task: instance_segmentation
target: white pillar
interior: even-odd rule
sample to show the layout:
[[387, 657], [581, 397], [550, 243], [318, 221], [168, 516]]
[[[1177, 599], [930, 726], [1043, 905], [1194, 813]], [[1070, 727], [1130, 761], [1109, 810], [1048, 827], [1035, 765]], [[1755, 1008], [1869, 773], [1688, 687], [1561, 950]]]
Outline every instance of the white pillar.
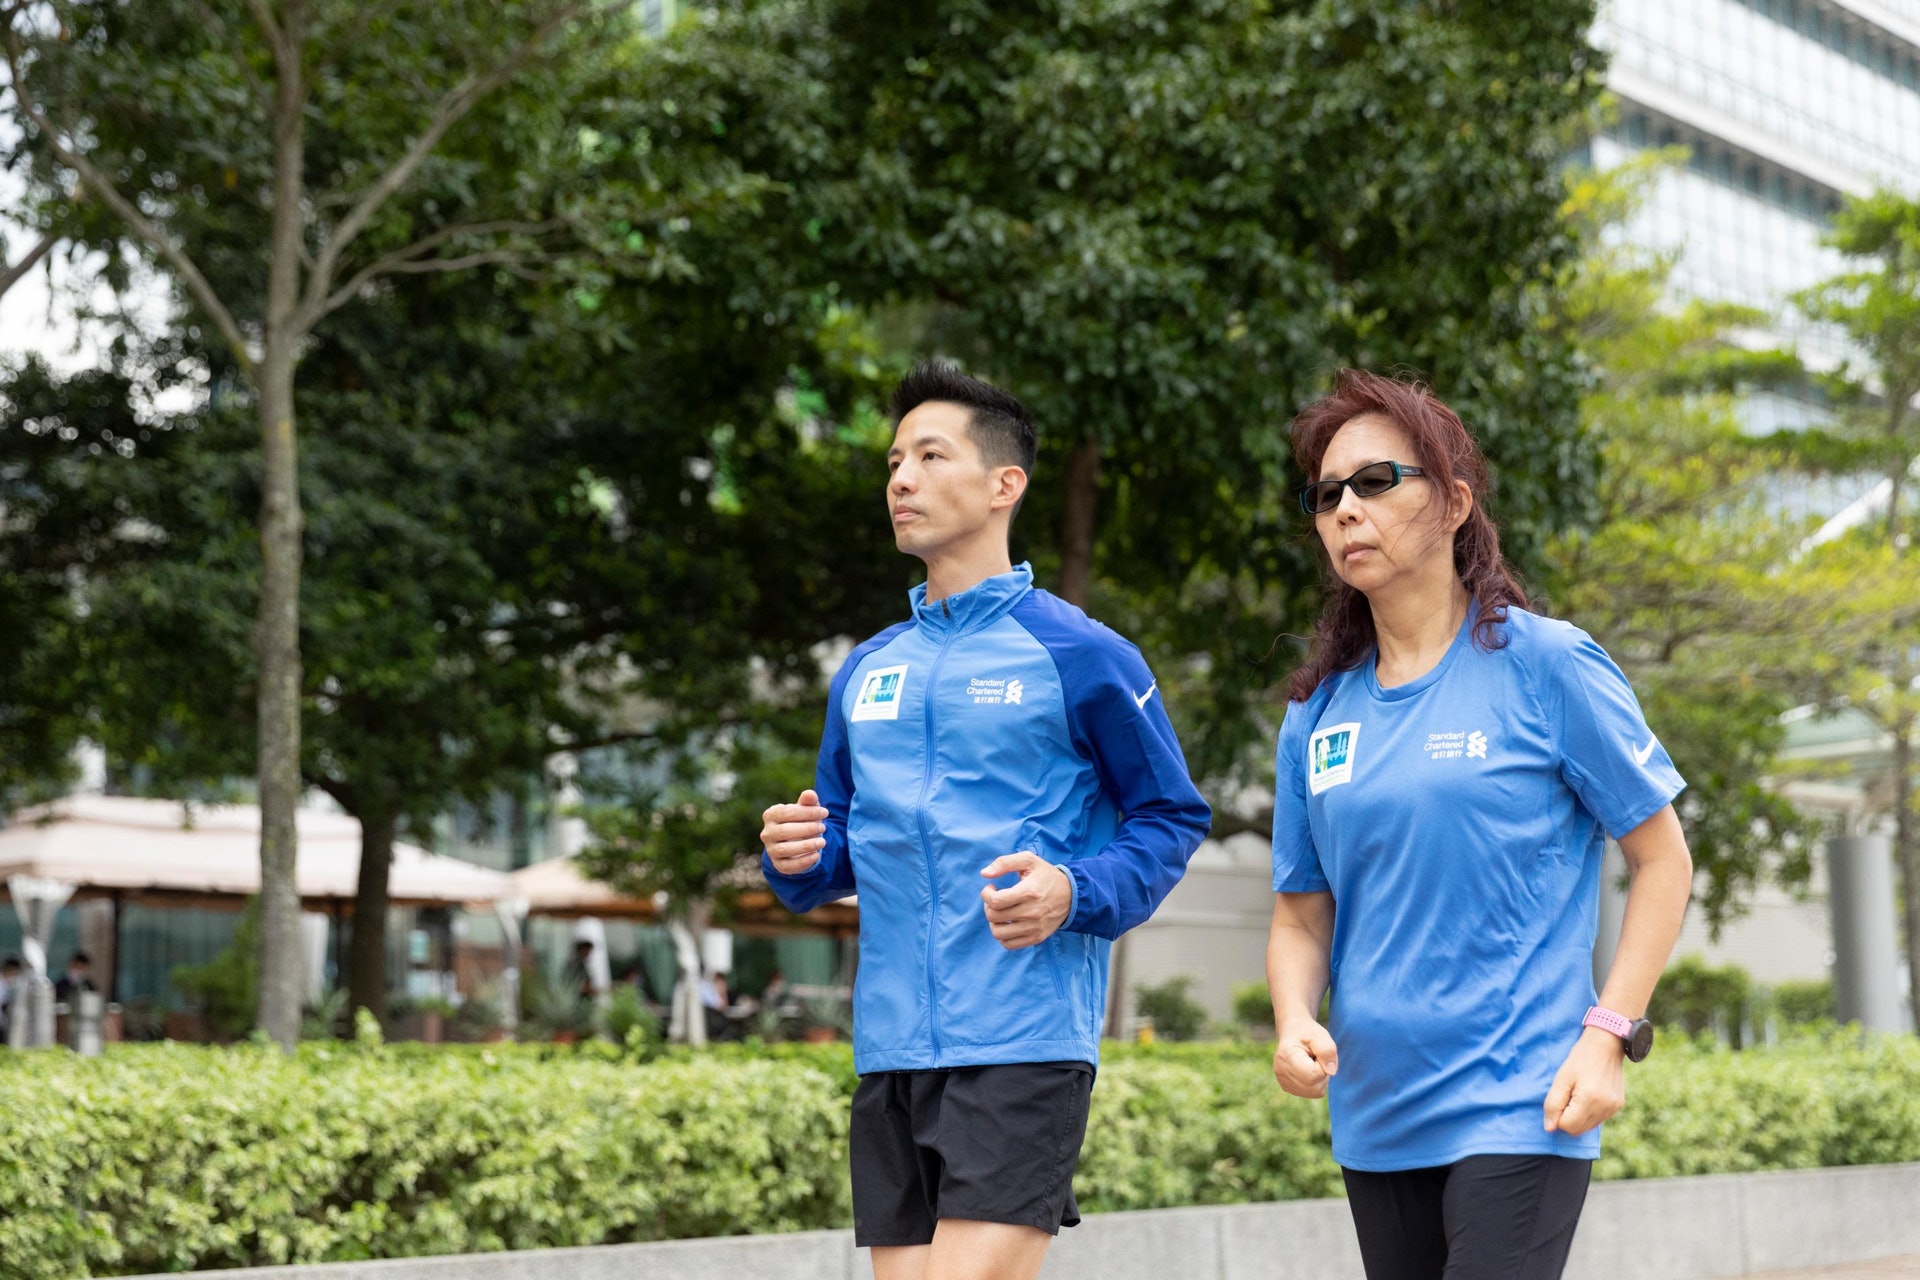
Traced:
[[1900, 961], [1890, 838], [1884, 834], [1839, 836], [1828, 841], [1826, 855], [1835, 958], [1834, 989], [1837, 1013], [1841, 1021], [1857, 1021], [1870, 1030], [1898, 1032], [1906, 1028], [1899, 974]]

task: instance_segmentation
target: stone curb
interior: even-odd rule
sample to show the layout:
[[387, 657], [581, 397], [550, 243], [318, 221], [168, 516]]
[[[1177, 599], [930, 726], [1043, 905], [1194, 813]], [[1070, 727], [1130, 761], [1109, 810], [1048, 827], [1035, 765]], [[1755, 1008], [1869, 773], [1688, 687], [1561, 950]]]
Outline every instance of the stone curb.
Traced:
[[[1590, 1193], [1566, 1275], [1569, 1280], [1711, 1280], [1770, 1270], [1868, 1261], [1920, 1252], [1920, 1163], [1595, 1183]], [[1042, 1273], [1049, 1280], [1365, 1280], [1344, 1200], [1311, 1201], [1095, 1214], [1060, 1236]], [[871, 1267], [848, 1230], [222, 1271], [223, 1280], [658, 1280], [867, 1280]]]

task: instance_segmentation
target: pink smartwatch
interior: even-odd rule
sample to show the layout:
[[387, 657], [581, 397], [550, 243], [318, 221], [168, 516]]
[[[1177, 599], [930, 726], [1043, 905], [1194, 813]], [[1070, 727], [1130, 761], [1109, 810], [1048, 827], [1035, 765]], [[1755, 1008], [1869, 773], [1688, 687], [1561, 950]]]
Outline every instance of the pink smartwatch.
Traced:
[[1595, 1027], [1619, 1037], [1623, 1041], [1627, 1060], [1637, 1063], [1643, 1061], [1649, 1054], [1653, 1041], [1653, 1026], [1646, 1018], [1632, 1019], [1599, 1005], [1593, 1005], [1586, 1013], [1582, 1021], [1583, 1027]]

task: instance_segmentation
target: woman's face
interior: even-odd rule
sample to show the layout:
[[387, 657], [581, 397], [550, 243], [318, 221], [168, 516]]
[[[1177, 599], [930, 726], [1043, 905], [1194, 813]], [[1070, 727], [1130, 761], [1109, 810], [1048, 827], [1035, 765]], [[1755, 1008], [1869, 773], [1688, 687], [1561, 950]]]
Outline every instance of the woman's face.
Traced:
[[[1402, 582], [1453, 574], [1452, 553], [1453, 534], [1468, 513], [1461, 502], [1450, 512], [1427, 478], [1408, 476], [1397, 486], [1370, 498], [1360, 498], [1350, 486], [1342, 490], [1339, 504], [1314, 516], [1316, 529], [1336, 574], [1347, 584], [1369, 596]], [[1383, 415], [1366, 414], [1347, 421], [1334, 435], [1321, 462], [1318, 480], [1343, 480], [1370, 463], [1392, 461], [1407, 466], [1419, 466], [1408, 435]]]

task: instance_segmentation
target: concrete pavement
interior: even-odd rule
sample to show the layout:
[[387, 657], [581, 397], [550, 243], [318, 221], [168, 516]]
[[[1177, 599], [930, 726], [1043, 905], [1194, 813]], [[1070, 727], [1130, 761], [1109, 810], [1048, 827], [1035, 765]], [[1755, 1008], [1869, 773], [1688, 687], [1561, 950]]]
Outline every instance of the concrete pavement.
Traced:
[[1824, 1268], [1754, 1273], [1744, 1280], [1920, 1280], [1920, 1255], [1909, 1255], [1870, 1262], [1847, 1264]]

